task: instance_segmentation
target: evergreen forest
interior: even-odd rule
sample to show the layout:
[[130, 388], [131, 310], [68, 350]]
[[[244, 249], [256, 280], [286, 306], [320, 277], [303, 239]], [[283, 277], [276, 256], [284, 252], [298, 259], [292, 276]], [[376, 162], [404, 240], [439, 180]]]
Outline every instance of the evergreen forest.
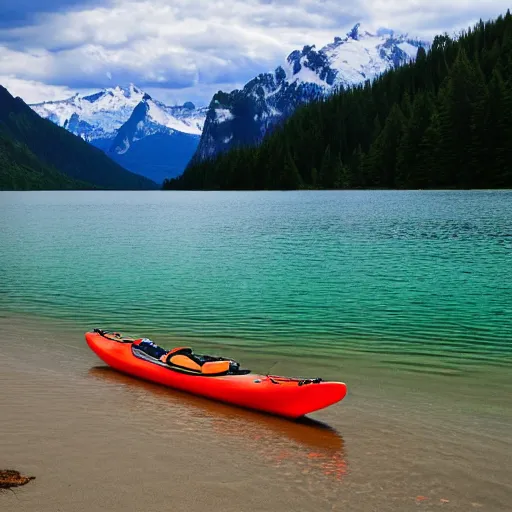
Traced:
[[322, 189], [353, 189], [512, 188], [512, 16], [510, 11], [494, 20], [481, 21], [452, 39], [446, 34], [436, 36], [428, 49], [420, 48], [416, 60], [385, 73], [376, 79], [345, 90], [339, 90], [329, 96], [300, 107], [257, 146], [237, 147], [204, 161], [191, 163], [180, 177], [164, 181], [163, 189], [252, 190], [317, 188]]

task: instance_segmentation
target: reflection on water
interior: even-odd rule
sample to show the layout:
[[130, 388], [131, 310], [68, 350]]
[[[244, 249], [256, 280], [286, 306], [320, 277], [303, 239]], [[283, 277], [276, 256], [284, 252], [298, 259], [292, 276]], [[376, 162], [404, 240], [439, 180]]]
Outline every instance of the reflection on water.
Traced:
[[321, 475], [340, 481], [347, 472], [347, 467], [343, 438], [335, 429], [325, 423], [309, 418], [304, 418], [294, 421], [225, 404], [130, 377], [108, 367], [101, 366], [91, 368], [88, 373], [93, 377], [127, 389], [136, 399], [138, 404], [144, 404], [148, 409], [148, 414], [161, 414], [190, 431], [191, 435], [204, 435], [205, 429], [213, 432], [228, 443], [242, 443], [245, 451], [259, 454], [262, 461], [284, 471], [299, 470], [305, 476], [310, 475], [314, 477]]

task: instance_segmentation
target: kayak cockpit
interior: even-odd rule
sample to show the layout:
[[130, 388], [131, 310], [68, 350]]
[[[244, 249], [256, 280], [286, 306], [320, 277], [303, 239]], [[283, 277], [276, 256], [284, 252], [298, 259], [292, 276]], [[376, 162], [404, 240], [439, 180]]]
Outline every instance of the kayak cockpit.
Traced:
[[249, 369], [242, 369], [237, 361], [229, 358], [207, 355], [195, 354], [190, 347], [178, 347], [168, 350], [155, 344], [153, 341], [147, 338], [140, 338], [136, 339], [122, 336], [121, 333], [115, 332], [104, 331], [99, 328], [94, 331], [107, 339], [121, 343], [130, 343], [133, 356], [176, 371], [194, 375], [211, 376], [234, 375], [243, 375], [251, 373]]
[[251, 372], [247, 369], [241, 369], [239, 363], [232, 359], [207, 355], [195, 354], [190, 347], [179, 347], [167, 350], [160, 347], [145, 337], [144, 339], [135, 341], [132, 345], [132, 351], [135, 357], [149, 358], [173, 370], [189, 374], [207, 376], [238, 375], [243, 375]]

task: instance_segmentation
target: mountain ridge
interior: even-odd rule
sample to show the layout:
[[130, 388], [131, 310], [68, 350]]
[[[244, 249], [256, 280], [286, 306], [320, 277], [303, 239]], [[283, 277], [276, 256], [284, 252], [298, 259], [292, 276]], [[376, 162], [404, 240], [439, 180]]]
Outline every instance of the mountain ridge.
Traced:
[[299, 106], [376, 77], [384, 72], [414, 59], [419, 47], [428, 47], [428, 43], [405, 35], [396, 35], [394, 31], [381, 28], [375, 34], [365, 30], [361, 23], [357, 23], [343, 38], [338, 37], [318, 50], [315, 45], [306, 45], [300, 50], [294, 50], [287, 57], [284, 64], [277, 66], [273, 72], [261, 73], [245, 84], [243, 88], [228, 92], [219, 91], [214, 95], [209, 106], [199, 146], [190, 164], [212, 157], [235, 146], [257, 144], [267, 132], [289, 116]]

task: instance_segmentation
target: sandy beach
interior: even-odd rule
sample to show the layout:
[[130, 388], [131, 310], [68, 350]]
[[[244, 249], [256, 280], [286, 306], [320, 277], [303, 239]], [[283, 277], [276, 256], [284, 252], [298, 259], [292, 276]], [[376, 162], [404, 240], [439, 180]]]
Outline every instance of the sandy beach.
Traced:
[[[388, 375], [389, 388], [379, 368], [356, 368], [356, 363], [343, 365], [350, 392], [342, 403], [314, 414], [306, 421], [297, 423], [221, 404], [143, 382], [108, 369], [83, 343], [83, 333], [71, 324], [57, 324], [32, 318], [5, 316], [1, 318], [0, 361], [1, 465], [37, 477], [25, 486], [1, 495], [2, 512], [205, 510], [241, 511], [350, 510], [358, 511], [427, 509], [509, 511], [512, 494], [512, 436], [510, 432], [510, 395], [503, 394], [484, 412], [474, 413], [464, 399], [475, 390], [461, 388], [462, 377], [456, 377], [461, 400], [448, 408], [411, 379]], [[287, 358], [283, 369], [301, 372], [307, 365]], [[267, 364], [252, 353], [236, 353], [257, 367]], [[330, 377], [334, 368], [316, 363], [310, 371]], [[402, 394], [395, 392], [402, 378]]]

